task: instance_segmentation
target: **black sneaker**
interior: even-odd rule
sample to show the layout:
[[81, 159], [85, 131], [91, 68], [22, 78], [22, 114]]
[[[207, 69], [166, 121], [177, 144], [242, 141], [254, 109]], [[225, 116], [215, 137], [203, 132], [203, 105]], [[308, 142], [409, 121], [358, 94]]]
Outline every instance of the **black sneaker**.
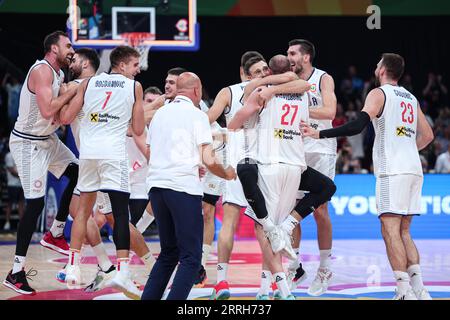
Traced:
[[36, 291], [28, 285], [27, 278], [33, 280], [30, 278], [37, 275], [37, 270], [30, 269], [27, 273], [23, 270], [12, 275], [12, 269], [8, 274], [6, 279], [4, 280], [3, 285], [21, 294], [28, 295], [35, 295]]
[[300, 263], [298, 268], [296, 269], [296, 273], [293, 280], [296, 284], [302, 283], [301, 282], [306, 279], [306, 273], [304, 269], [302, 268], [302, 264]]
[[202, 288], [205, 286], [207, 279], [206, 271], [203, 265], [200, 268], [199, 272], [194, 282], [194, 287], [197, 288]]

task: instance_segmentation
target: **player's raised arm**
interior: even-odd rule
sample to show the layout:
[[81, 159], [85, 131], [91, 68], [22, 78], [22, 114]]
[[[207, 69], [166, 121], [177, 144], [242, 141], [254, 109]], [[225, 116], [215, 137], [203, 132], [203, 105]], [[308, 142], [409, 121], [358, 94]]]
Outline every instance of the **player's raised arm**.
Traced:
[[139, 136], [143, 134], [144, 133], [145, 125], [144, 117], [143, 102], [143, 89], [141, 84], [137, 81], [135, 81], [135, 102], [133, 106], [132, 121], [132, 128], [134, 133]]
[[225, 87], [220, 90], [215, 99], [213, 104], [209, 109], [207, 113], [209, 120], [210, 124], [216, 121], [222, 113], [227, 106], [229, 106], [231, 99], [231, 93], [229, 88]]
[[320, 120], [334, 120], [336, 114], [337, 106], [337, 101], [336, 96], [334, 91], [335, 87], [334, 81], [332, 77], [328, 74], [324, 74], [321, 79], [320, 88], [322, 96], [322, 107], [309, 108], [310, 118]]
[[248, 98], [244, 105], [233, 117], [228, 125], [228, 129], [232, 130], [236, 130], [240, 129], [249, 118], [261, 110], [261, 109], [264, 104], [264, 99], [261, 98], [260, 94], [263, 88], [261, 87], [253, 91], [251, 95]]
[[61, 123], [66, 125], [71, 123], [75, 118], [82, 108], [84, 103], [84, 95], [89, 81], [87, 80], [81, 83], [77, 88], [74, 86], [77, 90], [75, 95], [70, 101], [67, 107], [65, 105], [63, 112], [60, 113], [60, 119]]
[[[275, 74], [267, 76], [263, 78], [256, 78], [250, 81], [244, 90], [244, 96], [243, 100], [245, 101], [248, 96], [257, 88], [261, 86], [274, 85], [279, 85], [293, 81], [299, 79], [297, 75], [294, 72], [290, 71], [280, 74]], [[303, 91], [299, 93], [303, 93]]]
[[419, 102], [417, 106], [418, 116], [416, 141], [417, 147], [419, 151], [425, 148], [430, 143], [433, 141], [434, 137], [433, 131], [431, 127], [425, 117], [420, 107], [420, 106]]
[[145, 120], [145, 124], [149, 124], [157, 110], [163, 106], [166, 98], [166, 97], [165, 93], [157, 98], [153, 101], [144, 105], [143, 106]]
[[53, 98], [52, 89], [53, 75], [52, 71], [49, 66], [43, 65], [39, 65], [32, 70], [29, 79], [30, 88], [34, 88], [36, 96], [36, 100], [42, 117], [48, 120], [52, 118], [76, 93], [76, 88], [67, 91], [63, 94], [57, 97]]

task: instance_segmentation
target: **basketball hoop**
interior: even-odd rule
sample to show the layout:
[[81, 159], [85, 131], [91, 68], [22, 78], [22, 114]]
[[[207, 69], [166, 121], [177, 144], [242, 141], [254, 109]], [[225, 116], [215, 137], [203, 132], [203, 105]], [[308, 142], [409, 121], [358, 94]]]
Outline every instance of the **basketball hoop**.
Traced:
[[145, 44], [144, 41], [149, 40], [155, 40], [155, 34], [150, 33], [146, 32], [129, 32], [127, 33], [122, 33], [121, 36], [125, 41], [127, 45], [136, 49], [140, 54], [140, 69], [144, 71], [148, 70], [148, 54], [151, 46]]

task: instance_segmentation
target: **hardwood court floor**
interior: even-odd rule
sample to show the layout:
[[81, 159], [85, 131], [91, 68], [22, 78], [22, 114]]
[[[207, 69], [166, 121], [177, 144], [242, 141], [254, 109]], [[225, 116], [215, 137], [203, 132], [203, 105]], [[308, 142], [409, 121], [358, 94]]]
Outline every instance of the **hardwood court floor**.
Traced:
[[[386, 256], [383, 240], [334, 240], [332, 269], [334, 277], [327, 293], [319, 297], [311, 297], [306, 292], [309, 285], [314, 278], [319, 262], [318, 250], [316, 241], [308, 240], [302, 242], [302, 262], [309, 277], [293, 292], [297, 299], [392, 299], [395, 283]], [[65, 284], [55, 281], [55, 275], [68, 259], [62, 255], [42, 247], [38, 244], [32, 244], [29, 250], [26, 271], [31, 267], [39, 272], [29, 284], [39, 292], [34, 297], [19, 295], [2, 285], [0, 287], [0, 300], [11, 299], [68, 300], [109, 299], [107, 300], [127, 299], [124, 295], [112, 289], [107, 289], [94, 293], [86, 293], [81, 290], [68, 290]], [[236, 241], [228, 273], [232, 299], [254, 299], [259, 285], [259, 277], [261, 269], [261, 259], [257, 242], [252, 239]], [[432, 297], [436, 299], [450, 299], [450, 239], [448, 240], [418, 240], [416, 243], [421, 254], [423, 277]], [[206, 267], [208, 278], [206, 287], [192, 289], [189, 299], [208, 299], [216, 279], [215, 269], [217, 260], [216, 251], [213, 250]], [[0, 278], [2, 282], [11, 268], [14, 254], [15, 243], [0, 245]], [[85, 247], [82, 270], [85, 282], [92, 280], [96, 271], [96, 260], [90, 247]], [[133, 256], [131, 268], [134, 279], [144, 285], [148, 273], [137, 258]], [[147, 242], [152, 252], [156, 255], [160, 249], [158, 241]], [[115, 261], [113, 243], [105, 242], [110, 258]]]

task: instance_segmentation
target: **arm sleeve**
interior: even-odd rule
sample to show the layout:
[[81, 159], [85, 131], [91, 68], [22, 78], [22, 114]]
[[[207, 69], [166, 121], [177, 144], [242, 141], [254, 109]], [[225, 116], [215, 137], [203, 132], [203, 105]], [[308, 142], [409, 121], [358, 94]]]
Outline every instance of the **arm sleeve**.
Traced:
[[370, 117], [368, 113], [363, 111], [358, 113], [356, 119], [349, 122], [341, 126], [335, 128], [324, 130], [319, 131], [319, 136], [322, 140], [322, 138], [331, 138], [343, 136], [352, 136], [361, 133], [362, 131], [367, 125], [370, 121]]

